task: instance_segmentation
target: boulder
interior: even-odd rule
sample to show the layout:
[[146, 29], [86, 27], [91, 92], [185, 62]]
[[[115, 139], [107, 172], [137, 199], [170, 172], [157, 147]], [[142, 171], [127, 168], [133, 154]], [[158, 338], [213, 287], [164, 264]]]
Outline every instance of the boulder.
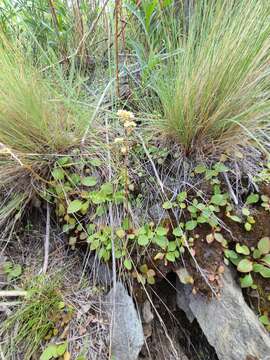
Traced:
[[111, 346], [112, 354], [116, 360], [136, 360], [144, 343], [144, 337], [142, 324], [140, 320], [132, 299], [129, 295], [123, 284], [121, 282], [117, 282], [115, 288], [112, 288], [106, 297], [105, 302], [105, 309], [112, 323]]
[[[188, 312], [190, 309], [198, 322], [208, 341], [215, 349], [217, 355], [220, 360], [246, 360], [251, 359], [266, 360], [270, 360], [270, 336], [258, 320], [255, 314], [246, 303], [241, 290], [234, 278], [233, 273], [230, 269], [226, 269], [223, 279], [223, 285], [220, 299], [215, 298], [210, 301], [203, 296], [198, 294], [194, 295], [190, 292], [184, 292], [186, 298], [185, 307], [188, 303]], [[184, 296], [182, 291], [181, 296]]]

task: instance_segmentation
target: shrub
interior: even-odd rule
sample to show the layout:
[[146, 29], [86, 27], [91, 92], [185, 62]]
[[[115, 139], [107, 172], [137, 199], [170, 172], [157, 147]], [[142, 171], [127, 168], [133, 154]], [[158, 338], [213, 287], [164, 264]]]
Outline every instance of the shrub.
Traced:
[[[223, 151], [232, 146], [239, 144], [244, 145], [249, 142], [262, 141], [261, 131], [268, 132], [270, 104], [269, 99], [270, 80], [269, 71], [270, 24], [269, 20], [270, 6], [268, 2], [258, 0], [236, 1], [213, 1], [200, 0], [195, 4], [189, 19], [188, 30], [181, 39], [182, 52], [176, 57], [170, 57], [153, 77], [152, 86], [158, 99], [154, 109], [158, 108], [161, 115], [156, 121], [151, 121], [151, 125], [167, 136], [175, 138], [182, 146], [186, 153], [202, 150], [206, 152], [216, 152], [219, 148]], [[149, 100], [150, 108], [153, 113], [153, 101]]]

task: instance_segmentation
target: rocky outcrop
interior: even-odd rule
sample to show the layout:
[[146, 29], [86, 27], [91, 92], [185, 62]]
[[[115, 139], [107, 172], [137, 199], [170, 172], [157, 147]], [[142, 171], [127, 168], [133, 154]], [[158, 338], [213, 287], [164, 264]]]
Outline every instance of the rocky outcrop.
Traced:
[[178, 287], [178, 295], [177, 303], [182, 309], [187, 311], [188, 318], [192, 319], [191, 313], [194, 315], [209, 342], [215, 349], [217, 355], [220, 360], [247, 360], [251, 359], [266, 360], [270, 360], [270, 337], [258, 320], [254, 312], [250, 309], [246, 303], [241, 290], [235, 280], [231, 270], [226, 269], [223, 279], [223, 285], [220, 299], [214, 298], [211, 301], [200, 295], [193, 295], [191, 291], [187, 290], [183, 291], [182, 287]]
[[144, 337], [142, 325], [136, 310], [132, 299], [127, 292], [124, 286], [121, 282], [117, 282], [115, 288], [112, 288], [106, 297], [105, 302], [106, 302], [105, 307], [107, 313], [112, 323], [111, 346], [112, 355], [118, 360], [136, 360], [144, 343]]

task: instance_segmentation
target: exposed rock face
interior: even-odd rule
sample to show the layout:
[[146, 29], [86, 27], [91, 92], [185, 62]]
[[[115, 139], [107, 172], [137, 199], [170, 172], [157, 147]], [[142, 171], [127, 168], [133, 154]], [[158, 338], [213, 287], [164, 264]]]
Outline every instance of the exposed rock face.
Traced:
[[[143, 329], [132, 299], [128, 294], [125, 288], [121, 282], [117, 282], [116, 289], [112, 288], [106, 297], [106, 310], [108, 314], [113, 322], [112, 327], [112, 354], [116, 360], [136, 360], [144, 343]], [[115, 310], [114, 317], [113, 316], [113, 309]]]
[[[210, 301], [200, 295], [195, 295], [185, 291], [187, 299], [188, 306], [200, 325], [210, 344], [215, 348], [217, 356], [221, 360], [245, 360], [249, 359], [270, 360], [270, 338], [268, 334], [259, 322], [255, 314], [248, 306], [245, 301], [241, 290], [234, 279], [231, 271], [227, 269], [224, 274], [222, 291], [220, 300], [214, 299]], [[181, 299], [180, 304], [184, 303]], [[180, 296], [183, 297], [183, 291]]]

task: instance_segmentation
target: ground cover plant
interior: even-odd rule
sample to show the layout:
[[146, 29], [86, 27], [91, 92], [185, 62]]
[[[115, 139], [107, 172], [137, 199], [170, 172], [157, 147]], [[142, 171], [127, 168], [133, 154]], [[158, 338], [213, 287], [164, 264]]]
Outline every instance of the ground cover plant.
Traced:
[[[146, 292], [174, 272], [183, 284], [190, 284], [195, 295], [198, 291], [208, 297], [218, 296], [222, 277], [226, 266], [233, 266], [238, 273], [238, 282], [248, 296], [255, 292], [259, 302], [254, 307], [262, 324], [270, 331], [270, 230], [269, 226], [270, 192], [269, 122], [270, 108], [270, 5], [262, 0], [210, 1], [142, 1], [92, 2], [41, 2], [15, 3], [5, 1], [1, 7], [0, 90], [0, 223], [2, 254], [24, 232], [27, 217], [46, 215], [44, 274], [50, 260], [49, 228], [54, 224], [72, 256], [77, 250], [83, 252], [85, 264], [93, 253], [97, 261], [107, 265], [112, 269], [114, 282], [119, 278]], [[0, 328], [1, 337], [19, 324], [20, 330], [5, 352], [8, 359], [15, 347], [21, 347], [26, 359], [37, 353], [43, 358], [58, 358], [68, 352], [68, 342], [50, 343], [54, 326], [45, 314], [56, 306], [61, 314], [62, 299], [55, 281], [38, 276], [32, 281], [43, 281], [40, 287], [35, 282], [32, 295], [12, 312]], [[8, 279], [7, 287], [10, 291], [23, 270], [19, 264], [9, 261], [2, 268]], [[45, 331], [29, 339], [41, 321]]]

